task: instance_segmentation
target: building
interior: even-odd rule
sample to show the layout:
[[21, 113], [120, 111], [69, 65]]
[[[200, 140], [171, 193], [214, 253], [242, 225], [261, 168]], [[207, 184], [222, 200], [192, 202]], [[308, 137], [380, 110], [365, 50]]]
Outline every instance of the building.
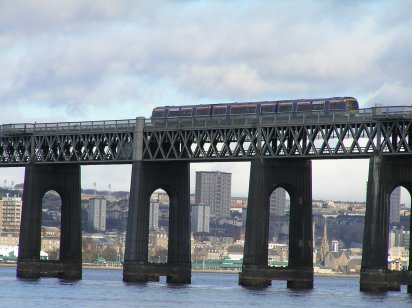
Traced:
[[191, 208], [192, 210], [192, 215], [191, 219], [192, 225], [192, 232], [203, 232], [208, 233], [209, 231], [210, 217], [210, 207], [209, 205], [201, 204], [192, 204]]
[[323, 262], [325, 267], [333, 269], [331, 270], [333, 271], [337, 271], [341, 272], [346, 271], [348, 265], [351, 259], [350, 258], [349, 253], [345, 252], [338, 252], [328, 251], [326, 254]]
[[409, 249], [410, 235], [410, 231], [408, 230], [404, 230], [403, 226], [399, 229], [393, 226], [389, 233], [389, 249], [395, 247], [405, 247]]
[[19, 235], [17, 234], [13, 234], [7, 233], [9, 234], [1, 234], [0, 237], [0, 246], [18, 246], [19, 242]]
[[14, 234], [19, 234], [20, 229], [21, 213], [22, 201], [20, 197], [10, 197], [7, 195], [0, 200], [0, 211], [1, 233], [5, 234], [9, 233]]
[[270, 197], [270, 213], [273, 215], [278, 216], [282, 216], [286, 215], [287, 211], [286, 200], [286, 190], [280, 187], [275, 190], [272, 193]]
[[285, 216], [280, 216], [274, 217], [276, 216], [271, 216], [270, 218], [269, 229], [269, 242], [280, 243], [287, 243], [289, 240], [289, 217]]
[[390, 224], [400, 222], [400, 209], [401, 191], [401, 187], [396, 187], [391, 194], [390, 199], [390, 215], [389, 222]]
[[60, 238], [61, 232], [59, 228], [55, 227], [41, 227], [41, 250], [47, 253], [49, 261], [50, 260], [55, 260], [59, 259], [60, 242]]
[[338, 252], [339, 248], [339, 242], [335, 240], [333, 240], [332, 243], [332, 252]]
[[150, 202], [150, 210], [149, 225], [149, 229], [152, 230], [159, 230], [159, 202]]
[[91, 227], [92, 228], [96, 231], [105, 231], [106, 229], [106, 199], [101, 197], [95, 197], [89, 199], [89, 223]]
[[195, 204], [202, 204], [210, 206], [210, 217], [224, 218], [229, 217], [230, 202], [231, 194], [231, 173], [215, 171], [208, 172], [204, 171], [196, 172], [195, 195]]

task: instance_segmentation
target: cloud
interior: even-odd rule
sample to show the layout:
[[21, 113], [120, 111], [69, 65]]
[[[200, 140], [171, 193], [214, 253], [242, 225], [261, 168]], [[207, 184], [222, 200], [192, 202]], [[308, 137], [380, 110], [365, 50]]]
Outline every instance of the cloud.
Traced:
[[382, 106], [386, 106], [389, 105], [385, 102], [391, 102], [390, 106], [391, 105], [405, 105], [412, 106], [412, 98], [410, 92], [410, 84], [407, 84], [403, 81], [397, 81], [396, 79], [390, 82], [386, 82], [379, 88], [375, 91], [369, 94], [368, 100]]
[[0, 29], [0, 33], [5, 32], [20, 36], [45, 35], [51, 34], [53, 35], [60, 32], [69, 33], [73, 31], [83, 31], [98, 25], [109, 22], [113, 22], [130, 14], [129, 6], [138, 7], [134, 1], [126, 1], [118, 2], [107, 0], [98, 1], [98, 2], [89, 0], [83, 1], [76, 0], [68, 1], [36, 0], [6, 0], [0, 2]]
[[[7, 57], [8, 69], [0, 74], [3, 104], [41, 104], [62, 110], [65, 114], [84, 118], [91, 107], [125, 105], [133, 104], [143, 108], [144, 112], [156, 105], [155, 101], [168, 101], [160, 95], [152, 95], [164, 91], [164, 86], [187, 98], [183, 103], [195, 103], [201, 100], [212, 102], [346, 95], [374, 98], [372, 94], [394, 78], [407, 86], [411, 83], [410, 72], [405, 65], [411, 58], [410, 47], [402, 37], [410, 37], [408, 15], [390, 5], [380, 5], [370, 2], [340, 5], [336, 2], [312, 2], [303, 6], [301, 2], [279, 2], [269, 6], [263, 2], [251, 3], [239, 1], [224, 3], [216, 2], [138, 2], [115, 3], [110, 1], [89, 2], [75, 1], [57, 5], [47, 1], [11, 2], [7, 1], [2, 4], [0, 23], [6, 31], [0, 37], [0, 43], [6, 41], [14, 52], [0, 52], [0, 59]], [[390, 17], [383, 28], [384, 15], [389, 13]], [[14, 40], [9, 33], [17, 33]], [[387, 104], [394, 104], [389, 97]], [[398, 21], [393, 26], [390, 21]]]

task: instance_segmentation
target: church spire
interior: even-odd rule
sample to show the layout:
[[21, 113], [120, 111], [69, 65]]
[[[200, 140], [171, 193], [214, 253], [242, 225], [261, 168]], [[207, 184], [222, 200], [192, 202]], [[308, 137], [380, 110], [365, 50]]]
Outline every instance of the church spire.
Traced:
[[327, 235], [327, 220], [325, 216], [324, 227], [324, 229], [321, 246], [320, 249], [320, 259], [321, 263], [324, 263], [325, 259], [326, 256], [329, 251], [329, 245]]

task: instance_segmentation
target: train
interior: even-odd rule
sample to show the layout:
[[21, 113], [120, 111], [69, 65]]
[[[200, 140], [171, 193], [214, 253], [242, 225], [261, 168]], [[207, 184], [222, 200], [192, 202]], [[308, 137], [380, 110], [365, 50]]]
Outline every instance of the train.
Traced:
[[224, 117], [228, 118], [232, 117], [251, 116], [261, 116], [275, 114], [299, 114], [311, 112], [322, 113], [337, 112], [341, 111], [348, 112], [356, 112], [360, 109], [357, 99], [353, 97], [332, 97], [330, 98], [307, 99], [289, 100], [250, 102], [219, 104], [205, 104], [195, 105], [173, 106], [163, 106], [155, 107], [152, 112], [151, 119], [155, 121], [160, 120], [195, 118], [216, 117], [214, 118]]

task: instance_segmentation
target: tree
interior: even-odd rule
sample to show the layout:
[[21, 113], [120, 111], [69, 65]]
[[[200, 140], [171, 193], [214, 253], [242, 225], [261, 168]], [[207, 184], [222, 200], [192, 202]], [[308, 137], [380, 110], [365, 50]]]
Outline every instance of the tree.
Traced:
[[102, 257], [106, 259], [106, 261], [117, 261], [119, 256], [118, 255], [118, 250], [112, 246], [107, 246], [101, 254]]

